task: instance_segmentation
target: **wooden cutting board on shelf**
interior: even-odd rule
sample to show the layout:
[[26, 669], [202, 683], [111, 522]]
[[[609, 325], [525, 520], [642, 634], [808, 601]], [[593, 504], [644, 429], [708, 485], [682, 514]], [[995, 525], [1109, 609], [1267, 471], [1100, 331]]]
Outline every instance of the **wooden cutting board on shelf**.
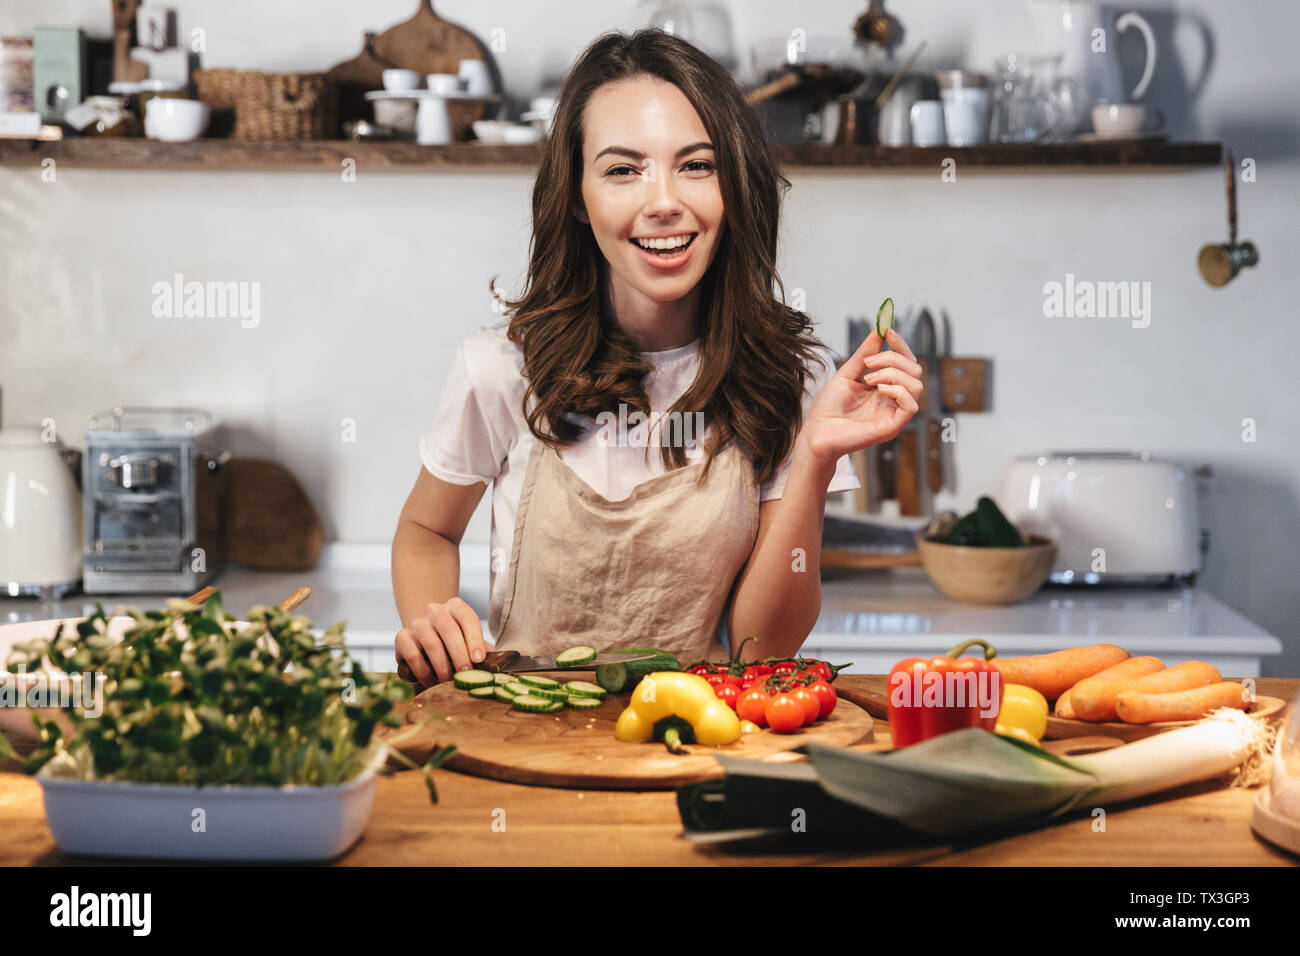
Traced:
[[[688, 755], [671, 755], [661, 743], [629, 744], [614, 739], [614, 725], [630, 695], [612, 695], [597, 710], [566, 710], [550, 715], [520, 713], [501, 701], [477, 699], [447, 682], [425, 690], [407, 705], [405, 728], [383, 730], [381, 737], [392, 740], [399, 751], [420, 764], [436, 749], [453, 743], [459, 749], [444, 766], [455, 771], [517, 783], [586, 789], [637, 790], [671, 789], [690, 782], [724, 776], [714, 753], [753, 759], [798, 759], [787, 752], [812, 741], [837, 747], [872, 742], [874, 721], [867, 712], [842, 698], [829, 718], [784, 736], [766, 730], [742, 736], [737, 742], [723, 747], [687, 746]], [[593, 680], [593, 672], [573, 670], [548, 675], [560, 680]]]
[[490, 55], [473, 33], [458, 25], [442, 18], [435, 12], [432, 0], [420, 0], [420, 5], [413, 17], [388, 29], [376, 37], [373, 48], [376, 56], [402, 68], [414, 70], [424, 75], [435, 73], [457, 74], [462, 59], [485, 59], [499, 89], [499, 78], [495, 64]]

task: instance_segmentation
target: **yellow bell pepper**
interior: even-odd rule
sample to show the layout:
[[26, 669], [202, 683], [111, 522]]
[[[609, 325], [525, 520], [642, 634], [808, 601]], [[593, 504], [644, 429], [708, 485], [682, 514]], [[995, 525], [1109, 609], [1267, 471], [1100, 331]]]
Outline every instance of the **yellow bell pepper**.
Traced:
[[1046, 731], [1048, 707], [1045, 697], [1034, 688], [1024, 685], [1009, 683], [1004, 684], [1001, 705], [995, 729], [996, 734], [1012, 737], [1037, 746]]
[[615, 729], [615, 738], [622, 742], [643, 743], [652, 740], [656, 723], [668, 717], [678, 717], [691, 725], [696, 743], [711, 746], [728, 744], [738, 739], [741, 733], [740, 722], [734, 711], [718, 699], [712, 688], [704, 678], [694, 674], [664, 671], [647, 674], [633, 690], [631, 702], [618, 718]]

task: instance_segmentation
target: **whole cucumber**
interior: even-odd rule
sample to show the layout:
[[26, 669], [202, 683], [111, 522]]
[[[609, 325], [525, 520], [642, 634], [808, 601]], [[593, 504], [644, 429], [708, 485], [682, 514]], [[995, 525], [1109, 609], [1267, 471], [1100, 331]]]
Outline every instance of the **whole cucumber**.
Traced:
[[680, 669], [680, 663], [676, 656], [670, 652], [654, 648], [618, 648], [617, 652], [652, 654], [657, 656], [648, 659], [626, 662], [607, 663], [598, 665], [595, 670], [596, 682], [609, 693], [621, 693], [630, 692], [645, 675], [659, 671], [675, 671]]

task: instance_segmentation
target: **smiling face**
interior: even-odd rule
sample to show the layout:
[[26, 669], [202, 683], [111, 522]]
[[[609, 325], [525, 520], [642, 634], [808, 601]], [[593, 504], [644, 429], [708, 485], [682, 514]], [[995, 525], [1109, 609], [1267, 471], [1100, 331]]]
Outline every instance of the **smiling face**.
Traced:
[[582, 198], [585, 207], [574, 214], [591, 227], [597, 243], [609, 265], [610, 297], [620, 318], [626, 311], [650, 316], [685, 299], [696, 288], [715, 256], [724, 221], [722, 200], [712, 143], [697, 112], [678, 86], [644, 75], [602, 86], [589, 98], [584, 115]]

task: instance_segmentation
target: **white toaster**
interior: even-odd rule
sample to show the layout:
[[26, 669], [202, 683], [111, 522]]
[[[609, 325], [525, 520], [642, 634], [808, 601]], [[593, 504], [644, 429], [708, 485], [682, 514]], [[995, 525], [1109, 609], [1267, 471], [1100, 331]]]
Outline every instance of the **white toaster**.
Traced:
[[1060, 584], [1141, 583], [1195, 583], [1204, 549], [1194, 476], [1177, 463], [1143, 452], [1052, 452], [1015, 458], [1007, 470], [997, 502], [1009, 519], [1026, 532], [1044, 535], [1057, 543], [1057, 555], [1049, 580]]

